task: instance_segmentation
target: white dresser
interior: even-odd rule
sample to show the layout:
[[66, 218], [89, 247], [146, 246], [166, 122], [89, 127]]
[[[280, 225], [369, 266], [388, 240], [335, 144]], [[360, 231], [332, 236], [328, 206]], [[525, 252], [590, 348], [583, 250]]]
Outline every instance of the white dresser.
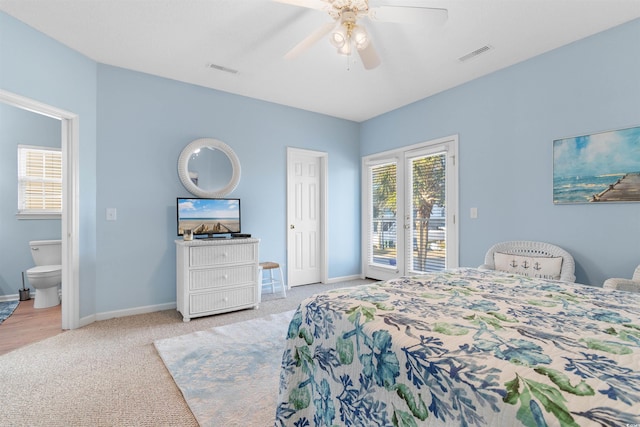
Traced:
[[260, 301], [259, 270], [259, 239], [251, 238], [237, 238], [235, 239], [204, 239], [188, 241], [176, 240], [177, 300], [177, 310], [183, 315], [183, 319], [186, 323], [192, 318], [259, 306]]

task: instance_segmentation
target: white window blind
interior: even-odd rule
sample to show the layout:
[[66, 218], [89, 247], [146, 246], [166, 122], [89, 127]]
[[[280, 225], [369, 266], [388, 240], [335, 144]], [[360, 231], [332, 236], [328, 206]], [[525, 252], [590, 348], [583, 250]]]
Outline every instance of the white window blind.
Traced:
[[62, 210], [62, 154], [60, 148], [40, 147], [18, 145], [18, 214], [60, 214]]
[[395, 269], [397, 261], [397, 208], [396, 204], [397, 196], [397, 166], [395, 162], [370, 166], [371, 212], [371, 218], [369, 242], [369, 263]]
[[446, 266], [446, 168], [447, 152], [440, 152], [431, 154], [411, 156], [407, 158], [411, 172], [409, 177], [413, 195], [409, 201], [408, 212], [412, 212], [410, 226], [411, 238], [408, 242], [410, 246], [407, 251], [409, 258], [409, 268], [412, 273], [418, 273], [443, 270]]

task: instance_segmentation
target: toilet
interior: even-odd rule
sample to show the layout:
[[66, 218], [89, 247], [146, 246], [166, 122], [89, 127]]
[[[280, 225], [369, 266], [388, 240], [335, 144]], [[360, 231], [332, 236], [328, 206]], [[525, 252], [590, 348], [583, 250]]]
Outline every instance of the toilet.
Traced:
[[32, 257], [36, 266], [29, 269], [26, 272], [29, 283], [35, 290], [34, 308], [46, 308], [55, 306], [60, 304], [60, 299], [59, 290], [62, 278], [62, 259], [61, 240], [29, 241]]

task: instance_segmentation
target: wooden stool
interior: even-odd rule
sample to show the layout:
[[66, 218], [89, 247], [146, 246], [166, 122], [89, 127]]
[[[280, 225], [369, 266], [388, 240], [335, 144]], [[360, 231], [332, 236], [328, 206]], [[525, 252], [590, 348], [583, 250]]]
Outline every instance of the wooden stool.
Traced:
[[[284, 277], [279, 263], [273, 262], [262, 262], [259, 264], [260, 274], [260, 279], [261, 277], [263, 288], [266, 284], [271, 286], [271, 293], [275, 293], [275, 285], [280, 284], [282, 291], [283, 297], [286, 297], [286, 285], [284, 281]], [[273, 272], [276, 268], [279, 272], [279, 278], [275, 278]], [[269, 276], [265, 280], [264, 274], [264, 270], [269, 270]]]

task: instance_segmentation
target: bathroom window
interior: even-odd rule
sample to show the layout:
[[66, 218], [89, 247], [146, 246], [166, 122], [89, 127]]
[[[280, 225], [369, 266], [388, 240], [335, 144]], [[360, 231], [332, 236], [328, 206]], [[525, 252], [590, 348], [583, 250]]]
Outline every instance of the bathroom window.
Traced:
[[18, 218], [59, 218], [62, 211], [62, 154], [60, 148], [18, 145]]

